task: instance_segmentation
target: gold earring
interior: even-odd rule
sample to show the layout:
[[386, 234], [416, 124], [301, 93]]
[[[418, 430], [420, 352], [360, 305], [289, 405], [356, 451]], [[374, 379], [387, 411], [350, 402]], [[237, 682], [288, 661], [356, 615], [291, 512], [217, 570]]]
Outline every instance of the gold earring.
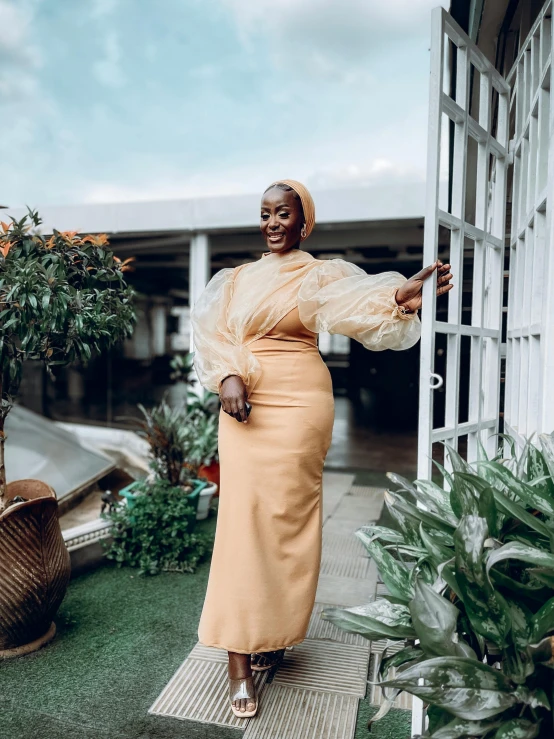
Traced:
[[305, 223], [302, 227], [301, 231], [301, 235], [302, 239], [305, 239], [307, 235], [306, 228], [306, 226]]

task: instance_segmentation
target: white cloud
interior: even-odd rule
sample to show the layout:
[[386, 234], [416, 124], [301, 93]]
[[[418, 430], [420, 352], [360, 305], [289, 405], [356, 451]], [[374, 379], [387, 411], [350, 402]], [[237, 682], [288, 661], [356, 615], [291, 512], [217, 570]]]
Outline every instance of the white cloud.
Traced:
[[15, 3], [10, 0], [0, 0], [0, 96], [8, 103], [30, 97], [36, 92], [36, 72], [40, 67], [42, 63], [41, 55], [37, 45], [32, 42], [31, 31], [31, 26], [33, 18], [33, 6], [28, 2]]
[[118, 35], [114, 30], [109, 30], [104, 39], [104, 57], [96, 61], [93, 65], [92, 70], [95, 77], [100, 83], [108, 87], [117, 88], [123, 87], [126, 83], [126, 78], [121, 66], [121, 52]]
[[262, 36], [266, 39], [274, 62], [280, 66], [297, 67], [300, 74], [307, 72], [317, 75], [341, 75], [351, 67], [363, 63], [377, 50], [391, 44], [400, 45], [408, 39], [430, 37], [430, 9], [439, 4], [449, 6], [449, 0], [329, 0], [219, 0], [233, 12], [243, 41], [248, 44]]
[[97, 19], [104, 18], [114, 13], [118, 5], [119, 0], [93, 0], [91, 7], [91, 17]]

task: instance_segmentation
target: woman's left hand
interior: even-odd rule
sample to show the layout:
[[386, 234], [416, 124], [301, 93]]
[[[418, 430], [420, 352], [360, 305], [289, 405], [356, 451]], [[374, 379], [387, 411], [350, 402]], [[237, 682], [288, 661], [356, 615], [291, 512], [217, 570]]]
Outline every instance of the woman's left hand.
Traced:
[[439, 296], [449, 291], [454, 285], [450, 282], [452, 275], [450, 272], [450, 264], [444, 264], [438, 260], [430, 266], [424, 268], [419, 272], [407, 280], [397, 291], [395, 296], [397, 304], [411, 312], [417, 311], [422, 306], [422, 290], [423, 284], [437, 269], [437, 287], [436, 294]]

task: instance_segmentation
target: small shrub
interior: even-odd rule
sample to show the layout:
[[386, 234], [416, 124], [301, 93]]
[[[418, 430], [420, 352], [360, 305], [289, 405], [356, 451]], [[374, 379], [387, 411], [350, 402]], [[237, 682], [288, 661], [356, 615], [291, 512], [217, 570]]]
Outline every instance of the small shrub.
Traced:
[[112, 540], [106, 554], [107, 558], [115, 561], [119, 567], [126, 565], [139, 568], [139, 575], [154, 575], [163, 570], [183, 572], [194, 572], [198, 563], [212, 550], [213, 536], [195, 533], [196, 519], [196, 509], [181, 488], [174, 486], [166, 480], [157, 480], [151, 484], [143, 481], [136, 490], [138, 494], [131, 507], [121, 504], [109, 512], [100, 515], [112, 521]]

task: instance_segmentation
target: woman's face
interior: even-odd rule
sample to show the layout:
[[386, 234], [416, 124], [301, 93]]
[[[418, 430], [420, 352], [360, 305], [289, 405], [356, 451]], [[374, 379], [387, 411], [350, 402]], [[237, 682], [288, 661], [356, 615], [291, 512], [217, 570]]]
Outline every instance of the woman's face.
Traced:
[[284, 253], [297, 246], [301, 239], [301, 230], [304, 222], [300, 199], [294, 197], [294, 191], [285, 191], [274, 186], [263, 195], [261, 205], [261, 215], [260, 228], [269, 250], [276, 253]]

